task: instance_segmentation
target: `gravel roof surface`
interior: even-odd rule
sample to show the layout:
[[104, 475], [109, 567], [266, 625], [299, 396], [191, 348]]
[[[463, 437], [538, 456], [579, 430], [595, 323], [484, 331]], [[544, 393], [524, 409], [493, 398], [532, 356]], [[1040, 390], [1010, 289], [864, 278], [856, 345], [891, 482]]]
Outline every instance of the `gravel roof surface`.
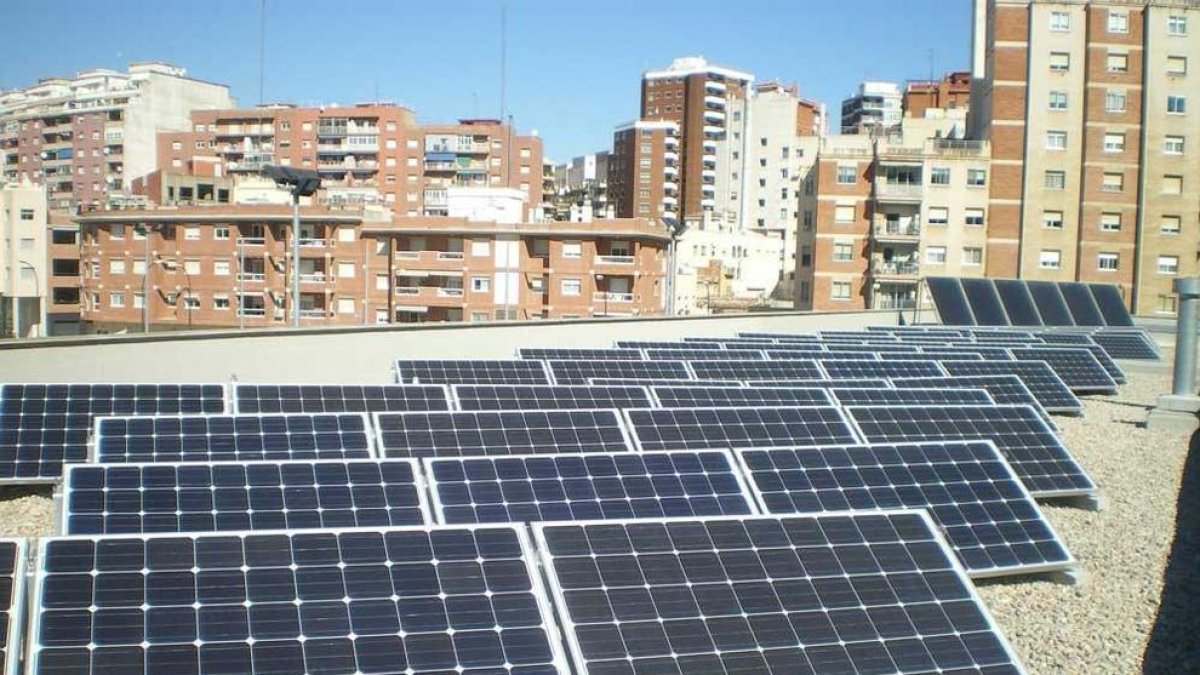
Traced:
[[[1130, 373], [1130, 382], [1115, 396], [1085, 397], [1083, 418], [1057, 417], [1066, 444], [1099, 486], [1102, 508], [1098, 512], [1067, 504], [1042, 504], [1046, 514], [1080, 564], [1079, 580], [1073, 584], [1045, 577], [979, 581], [979, 590], [986, 604], [1030, 673], [1173, 673], [1200, 672], [1200, 451], [1194, 453], [1187, 479], [1188, 489], [1180, 499], [1189, 439], [1183, 434], [1151, 431], [1141, 427], [1157, 395], [1170, 391], [1170, 375]], [[40, 536], [54, 533], [54, 509], [50, 487], [0, 487], [0, 536]], [[1170, 586], [1166, 603], [1159, 607], [1165, 585]]]

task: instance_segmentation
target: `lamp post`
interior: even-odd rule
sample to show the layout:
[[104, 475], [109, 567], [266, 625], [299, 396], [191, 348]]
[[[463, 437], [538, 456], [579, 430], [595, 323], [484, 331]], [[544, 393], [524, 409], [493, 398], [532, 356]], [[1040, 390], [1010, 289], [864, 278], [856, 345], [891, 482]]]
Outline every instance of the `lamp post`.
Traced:
[[265, 165], [260, 173], [273, 180], [278, 186], [288, 188], [292, 197], [292, 205], [293, 209], [291, 246], [292, 252], [292, 327], [300, 327], [300, 227], [299, 202], [301, 197], [314, 195], [321, 185], [321, 179], [315, 171], [270, 165]]
[[192, 306], [191, 302], [193, 293], [191, 276], [187, 270], [185, 262], [183, 270], [187, 284], [186, 286], [187, 294], [184, 299], [187, 317], [189, 331], [192, 327]]
[[[601, 292], [603, 297], [604, 317], [608, 318], [608, 297], [607, 286]], [[596, 274], [595, 277], [598, 290], [605, 281], [605, 274]]]

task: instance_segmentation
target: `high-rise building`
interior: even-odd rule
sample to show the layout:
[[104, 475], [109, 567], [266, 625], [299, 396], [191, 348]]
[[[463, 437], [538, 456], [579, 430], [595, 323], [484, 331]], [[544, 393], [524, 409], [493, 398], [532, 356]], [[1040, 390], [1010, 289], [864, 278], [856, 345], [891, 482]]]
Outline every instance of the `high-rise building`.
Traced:
[[855, 94], [843, 100], [841, 107], [841, 132], [848, 134], [885, 132], [899, 125], [903, 115], [902, 107], [903, 97], [899, 85], [893, 82], [864, 81], [859, 86]]
[[0, 156], [3, 160], [1, 180], [16, 181], [26, 179], [46, 186], [51, 209], [98, 208], [123, 201], [131, 181], [157, 168], [157, 135], [159, 131], [189, 129], [192, 110], [229, 107], [236, 105], [226, 86], [190, 78], [183, 68], [164, 63], [133, 63], [127, 72], [99, 69], [82, 72], [73, 78], [50, 78], [24, 89], [0, 93]]
[[614, 133], [613, 150], [608, 160], [608, 192], [618, 218], [644, 217], [676, 220], [679, 216], [681, 163], [680, 156], [679, 124], [672, 121], [638, 120], [618, 127]]
[[528, 195], [527, 207], [531, 212], [542, 203], [542, 142], [536, 135], [517, 135], [511, 127], [496, 120], [461, 120], [458, 124], [417, 126], [412, 110], [390, 104], [372, 103], [346, 107], [302, 108], [285, 105], [269, 105], [251, 109], [207, 110], [193, 114], [189, 131], [162, 134], [159, 139], [159, 166], [166, 172], [201, 173], [200, 166], [215, 163], [217, 175], [253, 175], [269, 164], [317, 170], [323, 180], [323, 200], [330, 204], [386, 203], [402, 216], [447, 215], [447, 187], [519, 188]]
[[47, 267], [47, 206], [45, 189], [26, 180], [20, 183], [0, 183], [0, 263], [2, 270], [0, 281], [0, 337], [29, 337], [47, 334], [45, 316], [49, 277]]
[[1195, 252], [1200, 216], [1200, 167], [1196, 162], [1200, 77], [1195, 73], [1200, 60], [1200, 3], [1193, 0], [1116, 1], [977, 0], [972, 116], [973, 136], [991, 141], [994, 159], [989, 209], [987, 272], [989, 276], [1118, 283], [1136, 314], [1174, 314], [1173, 278], [1200, 273]]
[[941, 80], [917, 81], [910, 81], [906, 83], [902, 105], [904, 117], [924, 117], [926, 110], [969, 109], [971, 89], [971, 71], [957, 71], [946, 74]]
[[574, 222], [589, 222], [595, 219], [616, 217], [615, 207], [608, 197], [608, 169], [611, 153], [606, 150], [575, 157], [568, 162], [553, 167], [553, 186], [546, 190], [547, 199], [554, 202], [555, 220], [568, 220]]

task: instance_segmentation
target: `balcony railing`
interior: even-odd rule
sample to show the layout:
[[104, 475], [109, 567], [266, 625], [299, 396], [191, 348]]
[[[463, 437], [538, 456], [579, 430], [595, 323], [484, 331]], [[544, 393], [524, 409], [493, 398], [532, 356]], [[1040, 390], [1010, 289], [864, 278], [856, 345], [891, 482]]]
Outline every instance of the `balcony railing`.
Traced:
[[417, 296], [420, 295], [421, 288], [417, 286], [397, 286], [395, 289], [395, 295]]
[[265, 273], [257, 272], [242, 272], [237, 275], [238, 280], [244, 282], [264, 282], [266, 277]]
[[242, 246], [265, 246], [265, 237], [243, 237], [238, 240]]
[[421, 256], [421, 251], [395, 251], [395, 258], [399, 260], [419, 260]]
[[447, 252], [437, 252], [436, 260], [440, 261], [459, 261], [464, 260], [464, 253], [459, 251], [451, 251]]
[[446, 287], [438, 287], [435, 294], [439, 297], [448, 298], [460, 298], [464, 296], [464, 289], [460, 288]]
[[872, 271], [876, 274], [894, 276], [915, 276], [920, 274], [920, 267], [919, 263], [910, 261], [875, 261], [872, 266]]
[[624, 255], [596, 255], [596, 264], [615, 265], [632, 265], [636, 262], [634, 256]]
[[876, 299], [873, 304], [875, 309], [887, 310], [906, 309], [911, 309], [916, 307], [916, 300], [913, 298], [897, 298], [888, 296], [884, 296]]
[[879, 198], [889, 198], [909, 200], [922, 200], [924, 187], [920, 184], [897, 184], [878, 182], [875, 187], [876, 195]]
[[324, 239], [312, 238], [301, 238], [299, 242], [301, 247], [309, 247], [322, 248], [326, 247], [326, 243]]
[[634, 300], [634, 294], [630, 293], [600, 292], [593, 293], [593, 302], [624, 303], [632, 303]]
[[323, 283], [328, 279], [324, 273], [302, 273], [299, 275], [302, 283]]
[[905, 237], [919, 237], [921, 233], [921, 227], [919, 222], [904, 222], [900, 223], [890, 222], [876, 224], [873, 229], [875, 236], [882, 236]]
[[266, 308], [239, 308], [236, 314], [240, 317], [257, 317], [261, 318], [266, 316]]
[[299, 313], [300, 317], [304, 319], [321, 319], [326, 318], [327, 314], [326, 310], [313, 308], [314, 309], [301, 309]]

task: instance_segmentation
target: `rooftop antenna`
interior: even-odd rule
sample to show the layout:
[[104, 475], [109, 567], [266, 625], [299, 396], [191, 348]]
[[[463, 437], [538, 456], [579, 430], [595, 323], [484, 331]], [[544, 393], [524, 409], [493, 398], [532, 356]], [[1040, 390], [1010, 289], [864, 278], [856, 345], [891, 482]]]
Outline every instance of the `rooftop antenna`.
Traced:
[[260, 9], [260, 34], [259, 57], [259, 106], [265, 104], [265, 40], [266, 8], [267, 0], [261, 0]]
[[507, 28], [507, 4], [501, 6], [500, 49], [500, 119], [503, 121], [506, 117], [506, 74], [507, 42], [506, 38]]
[[935, 81], [934, 76], [935, 70], [934, 65], [935, 53], [932, 48], [928, 50], [929, 66], [929, 81], [931, 84]]

